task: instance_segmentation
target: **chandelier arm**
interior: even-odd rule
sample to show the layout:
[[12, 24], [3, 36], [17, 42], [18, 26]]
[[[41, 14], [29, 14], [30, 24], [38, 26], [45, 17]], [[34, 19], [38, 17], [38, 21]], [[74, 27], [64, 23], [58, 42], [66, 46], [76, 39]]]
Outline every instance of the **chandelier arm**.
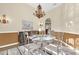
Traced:
[[43, 17], [44, 15], [45, 17], [45, 13], [42, 9], [41, 5], [40, 4], [37, 6], [37, 10], [34, 11], [36, 12], [32, 14], [39, 18]]

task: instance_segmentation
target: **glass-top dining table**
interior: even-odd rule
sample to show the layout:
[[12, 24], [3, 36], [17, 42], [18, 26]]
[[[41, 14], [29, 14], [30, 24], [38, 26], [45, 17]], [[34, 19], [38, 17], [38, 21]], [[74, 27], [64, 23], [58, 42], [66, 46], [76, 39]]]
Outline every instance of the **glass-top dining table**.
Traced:
[[[30, 43], [24, 46], [27, 47], [28, 51], [28, 54], [31, 55], [60, 55], [58, 54], [65, 55], [73, 55], [77, 54], [74, 49], [71, 49], [64, 41], [63, 44], [65, 45], [60, 45], [58, 44], [58, 40], [56, 40], [56, 38], [52, 36], [48, 35], [41, 36], [39, 35], [33, 35], [35, 36], [31, 36], [28, 38], [32, 39], [33, 43]], [[66, 45], [67, 45], [67, 46], [66, 47]], [[78, 54], [79, 54], [79, 53], [78, 52]]]
[[[47, 54], [43, 51], [43, 47], [47, 46], [49, 43], [53, 42], [54, 37], [53, 37], [49, 35], [32, 35], [34, 36], [29, 36], [29, 40], [30, 39], [34, 42], [32, 43], [27, 42], [30, 43], [25, 46], [27, 46], [30, 53], [32, 54], [37, 54], [35, 55], [40, 54], [45, 55]], [[36, 53], [34, 53], [34, 52], [35, 52]]]

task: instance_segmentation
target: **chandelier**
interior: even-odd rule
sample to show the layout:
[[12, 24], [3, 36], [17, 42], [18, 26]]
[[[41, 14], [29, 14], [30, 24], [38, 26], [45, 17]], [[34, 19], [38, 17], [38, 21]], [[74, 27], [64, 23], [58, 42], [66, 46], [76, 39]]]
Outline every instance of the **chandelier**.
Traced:
[[5, 14], [3, 14], [0, 19], [0, 23], [6, 24], [7, 22], [8, 24], [8, 21]]
[[37, 6], [37, 10], [34, 11], [36, 12], [32, 14], [39, 18], [43, 17], [44, 15], [45, 17], [45, 13], [42, 9], [41, 5], [40, 4]]

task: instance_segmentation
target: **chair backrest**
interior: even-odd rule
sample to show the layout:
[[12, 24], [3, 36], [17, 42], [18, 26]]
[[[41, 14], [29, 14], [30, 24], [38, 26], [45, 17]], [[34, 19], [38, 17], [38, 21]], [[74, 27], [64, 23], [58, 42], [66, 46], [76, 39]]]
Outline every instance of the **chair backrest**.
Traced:
[[19, 32], [19, 40], [20, 44], [18, 45], [24, 45], [25, 43], [25, 38], [26, 40], [25, 36], [25, 32]]

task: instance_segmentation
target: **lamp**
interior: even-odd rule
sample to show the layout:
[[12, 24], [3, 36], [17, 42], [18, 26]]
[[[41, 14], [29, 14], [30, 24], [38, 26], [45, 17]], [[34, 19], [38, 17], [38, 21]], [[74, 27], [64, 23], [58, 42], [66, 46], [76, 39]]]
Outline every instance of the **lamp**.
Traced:
[[44, 15], [45, 17], [45, 13], [42, 9], [41, 5], [40, 4], [37, 6], [37, 10], [34, 11], [36, 12], [32, 14], [39, 18], [43, 17]]
[[1, 23], [5, 24], [9, 22], [8, 21], [5, 14], [4, 13], [1, 17], [0, 22]]

